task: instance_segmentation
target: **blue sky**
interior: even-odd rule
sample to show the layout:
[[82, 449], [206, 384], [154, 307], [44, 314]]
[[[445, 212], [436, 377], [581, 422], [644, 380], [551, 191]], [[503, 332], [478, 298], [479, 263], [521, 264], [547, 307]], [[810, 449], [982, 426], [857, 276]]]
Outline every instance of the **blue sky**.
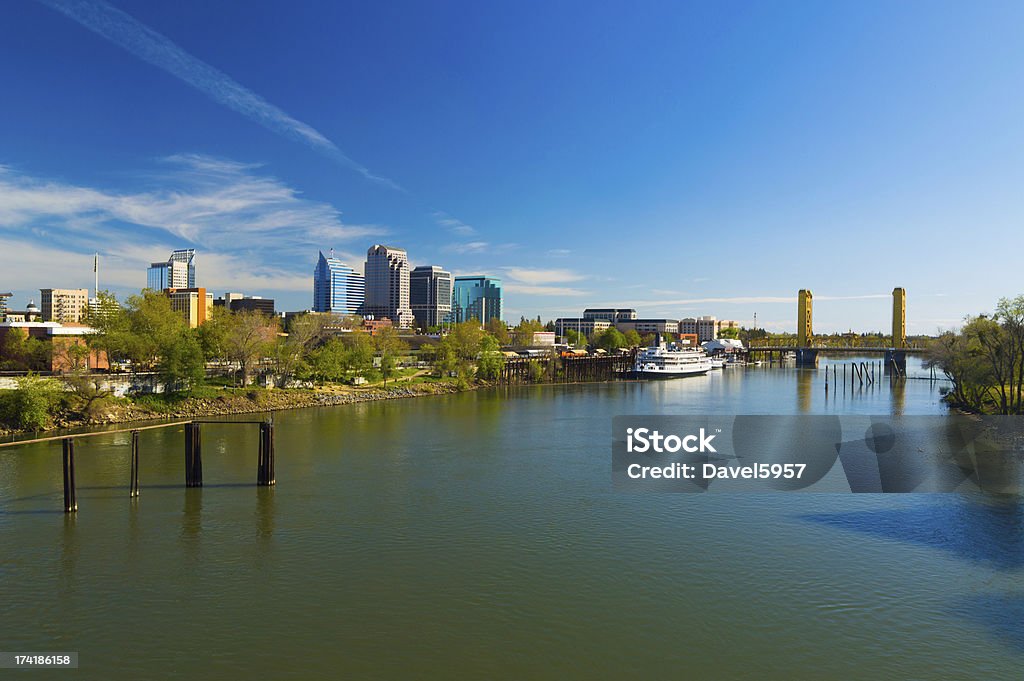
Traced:
[[180, 2], [16, 0], [6, 3], [0, 33], [0, 290], [13, 290], [20, 308], [43, 287], [92, 287], [92, 251], [101, 252], [101, 286], [125, 295], [145, 285], [145, 266], [177, 247], [197, 247], [200, 286], [277, 297], [279, 310], [307, 308], [317, 250], [330, 248], [357, 267], [373, 242], [403, 246], [414, 264], [439, 264], [457, 273], [498, 275], [505, 282], [507, 317], [576, 315], [586, 306], [632, 306], [645, 316], [717, 315], [780, 330], [795, 329], [796, 289], [814, 290], [818, 331], [885, 329], [892, 287], [907, 287], [910, 332], [935, 332], [1023, 290], [1024, 145], [1024, 4], [1000, 3], [410, 2]]

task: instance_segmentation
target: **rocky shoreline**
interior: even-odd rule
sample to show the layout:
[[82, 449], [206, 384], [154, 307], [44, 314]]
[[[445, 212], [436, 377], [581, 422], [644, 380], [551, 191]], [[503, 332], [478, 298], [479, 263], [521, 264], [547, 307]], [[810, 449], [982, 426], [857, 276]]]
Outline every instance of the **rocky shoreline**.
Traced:
[[[414, 385], [386, 388], [350, 389], [343, 392], [319, 390], [280, 389], [272, 390], [254, 389], [243, 395], [227, 394], [213, 398], [186, 398], [172, 408], [155, 409], [142, 402], [125, 400], [112, 407], [101, 416], [89, 419], [70, 415], [56, 418], [50, 428], [39, 432], [163, 419], [190, 419], [238, 414], [266, 413], [289, 409], [346, 405], [363, 402], [457, 393], [473, 388], [461, 388], [453, 383], [419, 383]], [[0, 436], [26, 435], [28, 431], [10, 430], [0, 427]]]

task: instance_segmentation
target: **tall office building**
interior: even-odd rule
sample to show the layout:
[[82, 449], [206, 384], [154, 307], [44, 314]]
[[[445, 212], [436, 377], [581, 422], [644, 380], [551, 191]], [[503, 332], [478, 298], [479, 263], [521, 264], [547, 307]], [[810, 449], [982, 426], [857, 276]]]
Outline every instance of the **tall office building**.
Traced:
[[349, 315], [359, 314], [365, 299], [365, 281], [363, 275], [333, 256], [333, 249], [328, 257], [320, 251], [318, 261], [314, 271], [313, 298], [313, 310], [317, 312], [326, 312]]
[[213, 295], [204, 288], [177, 289], [172, 287], [164, 290], [164, 294], [169, 297], [172, 310], [180, 313], [190, 328], [195, 328], [209, 320], [212, 314], [213, 304]]
[[40, 289], [41, 297], [41, 311], [43, 321], [52, 321], [62, 323], [80, 323], [88, 312], [88, 289]]
[[502, 319], [502, 297], [501, 280], [497, 278], [481, 276], [456, 277], [454, 281], [453, 306], [453, 314], [456, 322], [462, 322], [474, 319], [485, 325], [490, 319]]
[[364, 315], [390, 319], [397, 328], [409, 328], [415, 323], [410, 304], [410, 270], [406, 250], [380, 245], [375, 245], [368, 249], [365, 271], [366, 294], [363, 309]]
[[453, 281], [451, 273], [437, 266], [418, 266], [410, 274], [410, 305], [417, 325], [423, 328], [438, 326], [451, 321]]
[[152, 263], [147, 272], [147, 288], [155, 290], [161, 290], [169, 288], [196, 288], [195, 249], [180, 249], [174, 251], [166, 262]]
[[0, 322], [5, 320], [8, 307], [8, 299], [14, 295], [9, 292], [6, 293], [0, 293]]

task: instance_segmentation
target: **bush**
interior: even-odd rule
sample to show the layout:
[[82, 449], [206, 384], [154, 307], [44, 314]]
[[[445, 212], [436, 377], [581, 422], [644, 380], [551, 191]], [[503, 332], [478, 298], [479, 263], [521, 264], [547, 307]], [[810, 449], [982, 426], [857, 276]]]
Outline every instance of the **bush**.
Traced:
[[17, 380], [18, 388], [7, 392], [0, 401], [0, 421], [11, 428], [36, 431], [44, 429], [51, 424], [54, 411], [62, 403], [62, 391], [56, 382], [30, 375]]

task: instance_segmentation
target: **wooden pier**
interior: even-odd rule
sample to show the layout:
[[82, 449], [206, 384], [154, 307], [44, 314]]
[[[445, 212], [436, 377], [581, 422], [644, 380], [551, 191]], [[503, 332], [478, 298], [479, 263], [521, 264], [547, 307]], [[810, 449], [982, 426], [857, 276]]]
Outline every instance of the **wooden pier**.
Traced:
[[43, 437], [4, 443], [0, 443], [0, 448], [47, 442], [61, 441], [62, 448], [63, 491], [65, 513], [73, 513], [78, 511], [75, 476], [75, 451], [76, 441], [86, 438], [130, 432], [130, 462], [129, 499], [138, 499], [140, 492], [140, 451], [139, 436], [141, 431], [157, 429], [184, 427], [184, 469], [185, 487], [203, 487], [202, 456], [202, 425], [259, 425], [257, 468], [257, 486], [272, 486], [276, 484], [275, 463], [274, 425], [272, 420], [258, 421], [201, 421], [193, 420], [96, 432]]
[[506, 359], [501, 374], [500, 381], [506, 384], [548, 382], [560, 382], [567, 383], [597, 381], [611, 381], [627, 377], [634, 367], [635, 351], [628, 354], [594, 356], [564, 357], [555, 356], [511, 358]]

